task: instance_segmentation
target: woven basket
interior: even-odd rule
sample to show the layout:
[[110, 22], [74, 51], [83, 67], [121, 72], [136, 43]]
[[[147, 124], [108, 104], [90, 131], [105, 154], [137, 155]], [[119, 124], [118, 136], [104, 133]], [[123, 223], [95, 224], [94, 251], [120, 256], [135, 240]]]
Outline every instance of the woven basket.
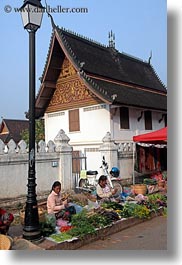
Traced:
[[[45, 220], [45, 213], [47, 213], [47, 211], [44, 207], [40, 207], [39, 205], [38, 209], [39, 219], [40, 222], [44, 222]], [[25, 206], [24, 208], [20, 210], [20, 220], [22, 225], [24, 225], [25, 211]]]
[[12, 242], [8, 236], [0, 234], [0, 250], [10, 250], [11, 248], [11, 246]]
[[147, 186], [144, 184], [134, 184], [136, 185], [132, 185], [132, 189], [134, 193], [138, 195], [139, 194], [145, 195], [147, 191]]

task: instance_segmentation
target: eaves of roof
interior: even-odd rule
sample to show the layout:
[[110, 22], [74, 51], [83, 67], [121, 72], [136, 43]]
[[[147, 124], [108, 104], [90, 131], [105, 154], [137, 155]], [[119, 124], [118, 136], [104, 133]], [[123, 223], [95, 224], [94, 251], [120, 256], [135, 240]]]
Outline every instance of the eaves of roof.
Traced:
[[114, 99], [113, 100], [112, 104], [133, 106], [148, 109], [152, 109], [156, 110], [167, 111], [167, 93], [158, 92], [147, 89], [126, 84], [117, 82], [113, 82], [106, 80], [95, 78], [92, 77], [93, 80], [101, 89], [103, 86], [108, 93], [109, 94], [107, 95]]
[[50, 69], [51, 60], [54, 54], [54, 46], [58, 43], [61, 51], [60, 54], [63, 58], [63, 54], [71, 61], [78, 74], [89, 90], [90, 90], [100, 99], [109, 104], [113, 104], [117, 103], [143, 107], [149, 107], [153, 109], [167, 109], [167, 98], [166, 100], [167, 91], [151, 65], [136, 58], [127, 55], [90, 40], [56, 27], [54, 29], [44, 70], [42, 78], [42, 84], [38, 93], [36, 101], [36, 118], [43, 116], [44, 112], [50, 101], [56, 87], [58, 72], [61, 68], [59, 64], [59, 69], [54, 77], [54, 80], [51, 80], [52, 84], [46, 87], [46, 78]]

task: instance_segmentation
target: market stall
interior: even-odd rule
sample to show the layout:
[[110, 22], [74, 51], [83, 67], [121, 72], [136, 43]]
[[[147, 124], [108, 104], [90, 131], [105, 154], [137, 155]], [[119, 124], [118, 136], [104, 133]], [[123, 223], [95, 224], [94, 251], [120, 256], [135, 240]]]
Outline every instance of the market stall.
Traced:
[[[154, 131], [150, 133], [147, 133], [139, 135], [133, 137], [133, 140], [135, 144], [135, 148], [133, 148], [134, 152], [133, 152], [133, 185], [135, 182], [135, 178], [134, 173], [135, 165], [136, 167], [138, 172], [141, 173], [152, 172], [156, 171], [167, 170], [167, 127]], [[135, 156], [134, 151], [135, 153], [136, 151], [136, 159], [135, 161]]]
[[133, 141], [135, 142], [150, 143], [154, 144], [165, 143], [167, 142], [167, 127], [161, 129], [151, 132], [152, 133], [147, 133], [139, 135], [133, 137]]

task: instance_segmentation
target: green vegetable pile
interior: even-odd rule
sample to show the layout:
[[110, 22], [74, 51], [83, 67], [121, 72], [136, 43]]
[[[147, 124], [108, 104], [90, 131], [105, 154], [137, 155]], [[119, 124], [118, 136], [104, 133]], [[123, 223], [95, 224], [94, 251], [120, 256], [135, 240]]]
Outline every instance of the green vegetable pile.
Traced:
[[144, 184], [149, 185], [156, 185], [157, 184], [157, 180], [156, 179], [146, 178], [145, 178], [143, 182]]
[[47, 237], [55, 232], [55, 226], [52, 225], [52, 224], [45, 222], [40, 222], [40, 226], [41, 234], [45, 237]]
[[46, 237], [47, 237], [55, 232], [56, 222], [55, 216], [54, 215], [46, 214], [45, 216], [45, 220], [44, 222], [40, 222], [40, 226], [41, 234]]
[[108, 209], [118, 210], [122, 210], [123, 209], [123, 205], [120, 204], [116, 202], [105, 202], [101, 204], [102, 207]]
[[96, 232], [95, 228], [101, 228], [110, 224], [111, 224], [112, 220], [107, 214], [95, 213], [89, 213], [85, 210], [83, 210], [83, 211], [73, 216], [72, 217], [71, 225], [74, 227], [67, 232], [70, 236], [77, 237], [79, 236], [81, 238], [86, 234], [92, 234]]
[[[102, 228], [108, 226], [113, 222], [122, 218], [136, 217], [142, 219], [146, 219], [150, 218], [150, 214], [152, 210], [158, 210], [159, 206], [163, 206], [163, 208], [167, 210], [167, 196], [159, 194], [149, 194], [146, 200], [141, 201], [137, 203], [127, 202], [123, 205], [116, 202], [105, 202], [98, 208], [92, 211], [88, 211], [84, 209], [80, 212], [72, 216], [71, 223], [72, 228], [68, 231], [57, 234], [52, 234], [50, 237], [57, 242], [61, 242], [72, 239], [73, 237], [77, 237], [82, 238], [88, 234], [92, 234], [96, 233], [96, 229]], [[54, 220], [48, 219], [46, 223], [42, 224], [42, 230], [44, 236], [49, 236], [50, 234], [56, 232], [54, 231], [55, 225], [54, 225]], [[167, 214], [167, 211], [164, 212]]]
[[55, 234], [51, 235], [50, 238], [51, 238], [56, 242], [58, 243], [61, 242], [72, 239], [72, 236], [67, 233], [63, 232], [65, 233]]

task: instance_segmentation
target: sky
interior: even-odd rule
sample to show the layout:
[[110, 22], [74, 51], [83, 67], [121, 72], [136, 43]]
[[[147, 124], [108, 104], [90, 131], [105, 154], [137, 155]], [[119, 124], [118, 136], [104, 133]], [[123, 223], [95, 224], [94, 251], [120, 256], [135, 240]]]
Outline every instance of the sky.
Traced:
[[[108, 32], [112, 30], [115, 34], [116, 40], [116, 49], [120, 51], [147, 61], [152, 51], [152, 56], [151, 63], [156, 71], [162, 82], [167, 86], [167, 0], [159, 0], [97, 0], [47, 0], [47, 3], [50, 8], [55, 24], [90, 38], [103, 44], [108, 45]], [[0, 76], [1, 82], [0, 105], [0, 117], [8, 119], [25, 119], [25, 113], [28, 109], [29, 79], [29, 37], [27, 32], [23, 27], [20, 13], [14, 11], [21, 6], [24, 0], [0, 0], [0, 34], [1, 38], [0, 45], [0, 55], [1, 67]], [[44, 15], [41, 27], [36, 33], [36, 94], [40, 87], [40, 83], [39, 79], [42, 75], [48, 50], [52, 30], [50, 19], [45, 13]], [[54, 12], [58, 6], [62, 8], [87, 8], [88, 13], [70, 13]], [[45, 0], [40, 1], [45, 7]]]

